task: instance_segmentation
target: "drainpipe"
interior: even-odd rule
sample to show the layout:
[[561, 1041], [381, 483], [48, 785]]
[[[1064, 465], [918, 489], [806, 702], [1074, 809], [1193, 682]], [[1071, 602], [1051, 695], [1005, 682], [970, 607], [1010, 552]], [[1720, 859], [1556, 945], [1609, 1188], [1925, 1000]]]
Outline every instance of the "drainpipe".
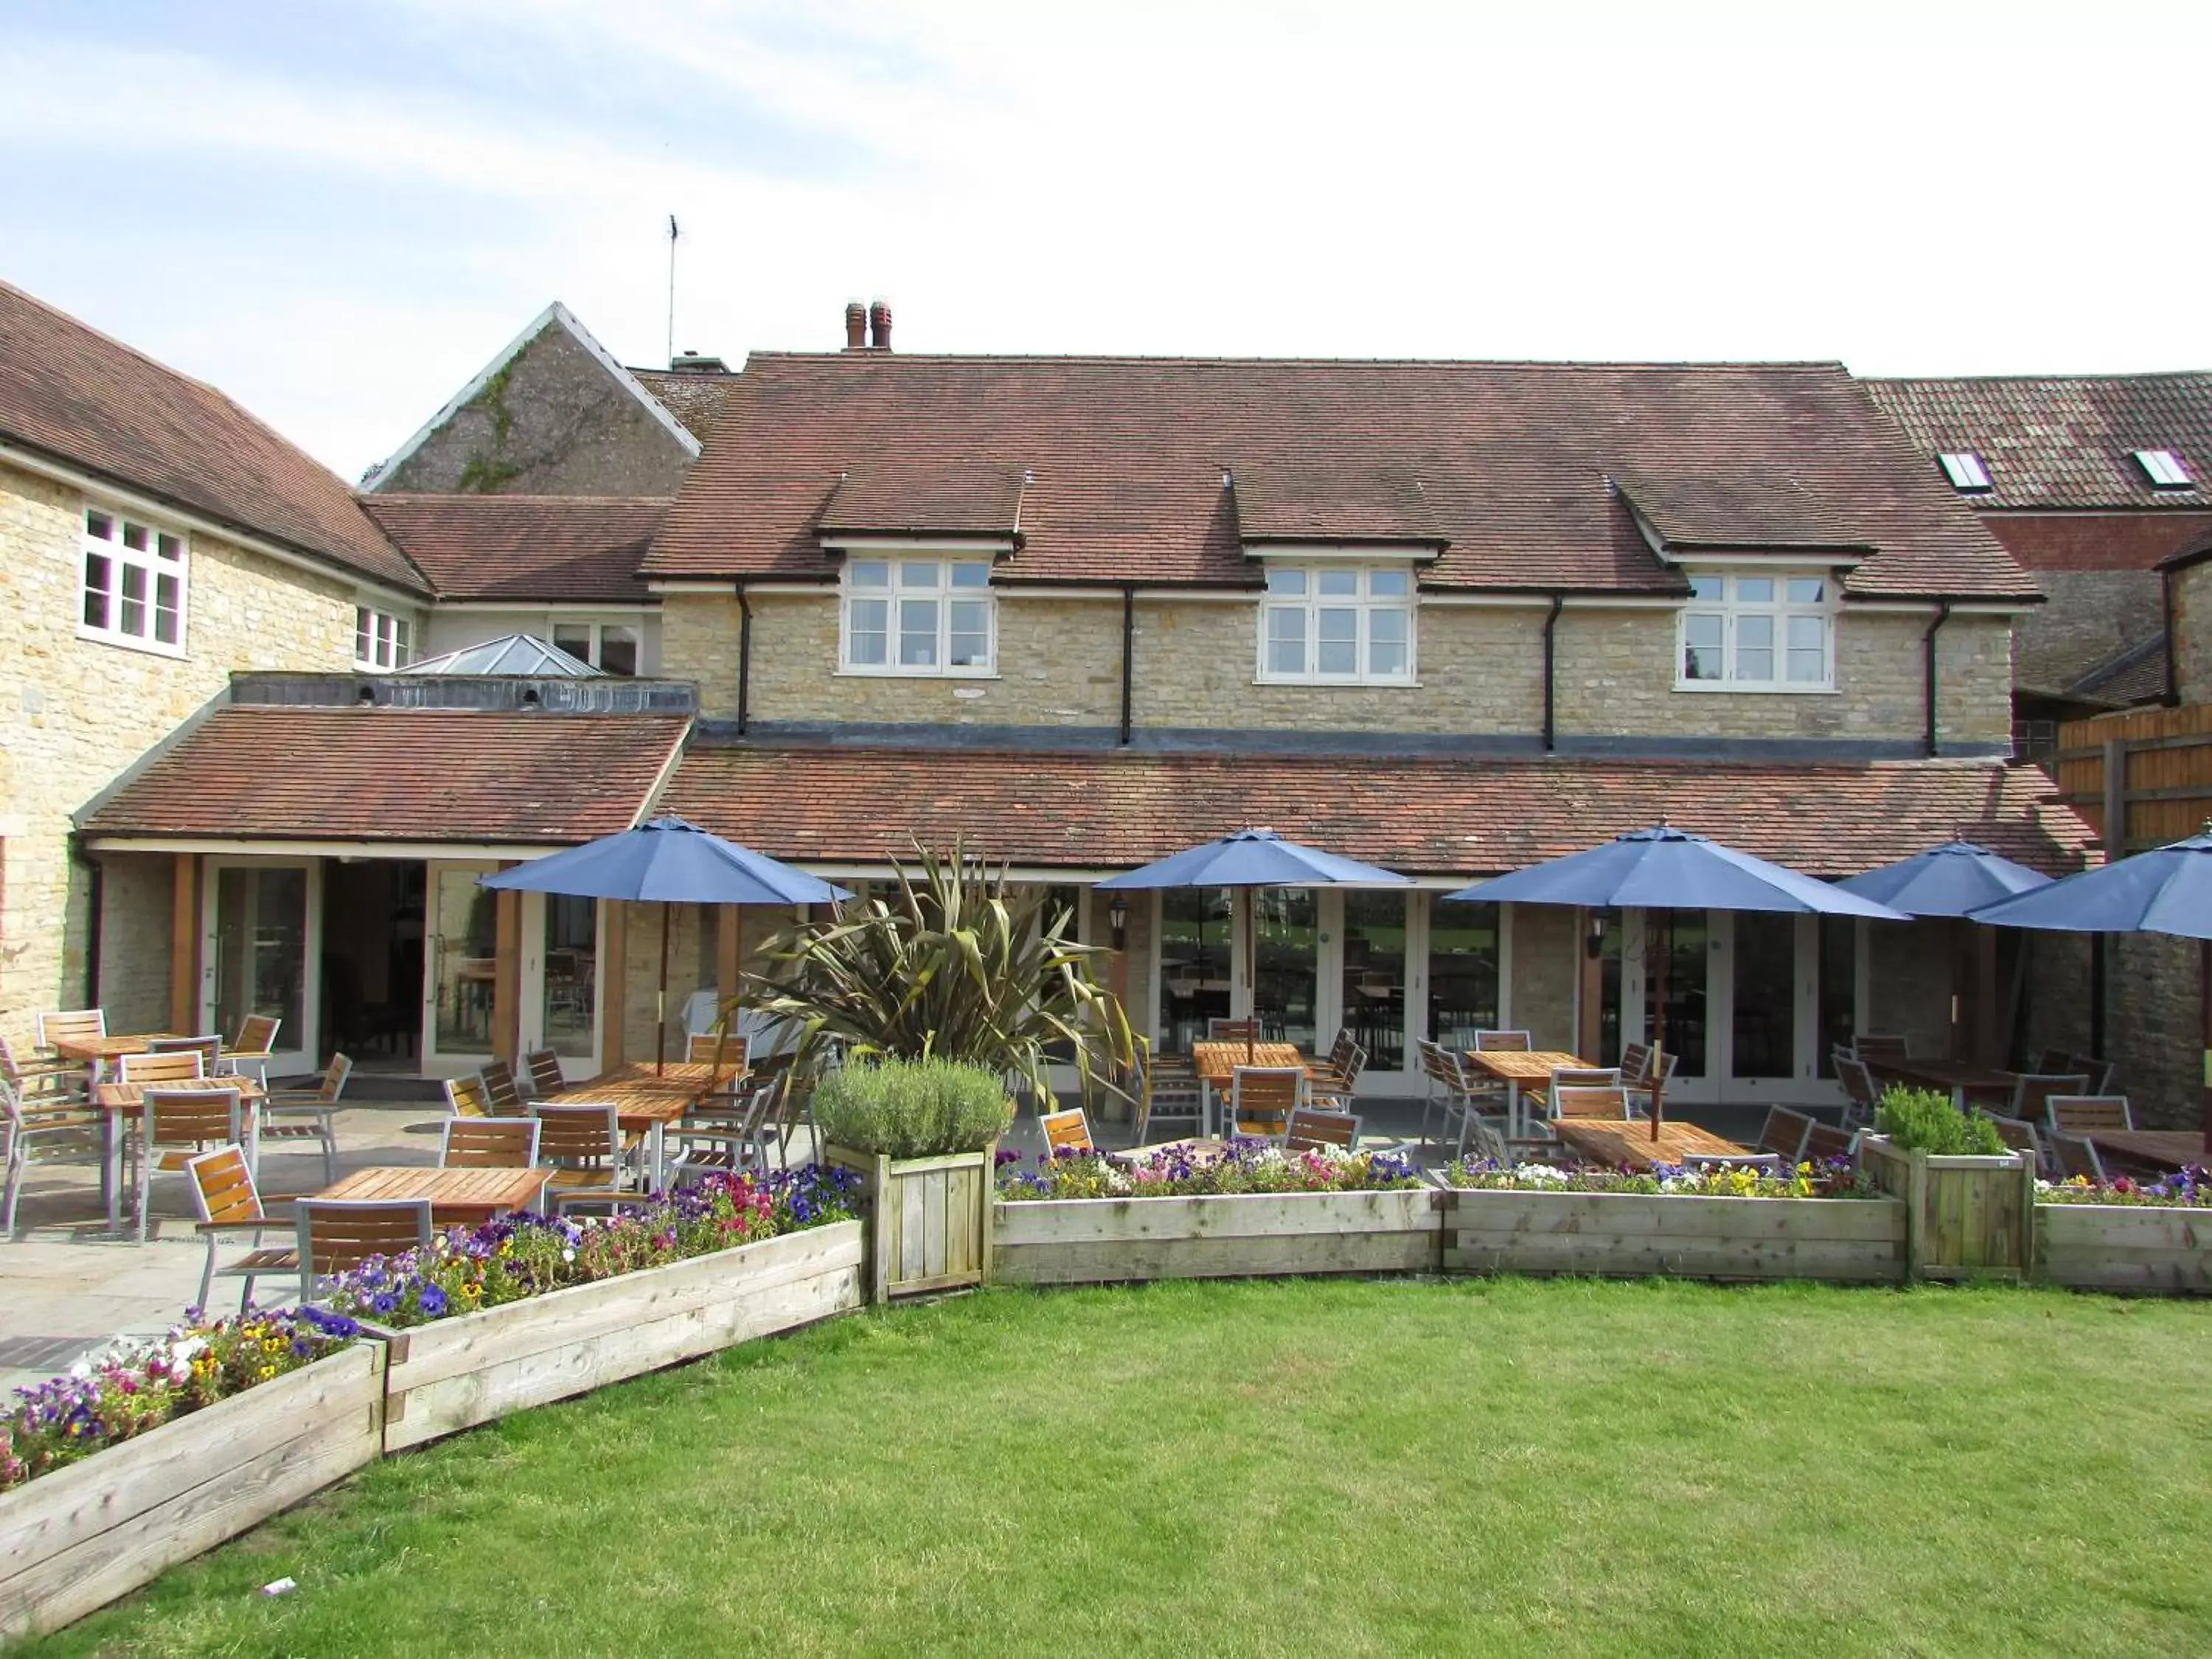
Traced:
[[1126, 583], [1122, 585], [1121, 675], [1119, 746], [1127, 747], [1132, 744], [1133, 722], [1133, 585]]
[[1923, 662], [1925, 714], [1924, 754], [1930, 758], [1937, 757], [1939, 746], [1937, 647], [1936, 635], [1948, 621], [1953, 606], [1950, 599], [1939, 600], [1937, 614], [1923, 634]]
[[102, 932], [104, 902], [104, 866], [100, 860], [88, 855], [82, 848], [81, 836], [72, 834], [72, 854], [88, 868], [88, 906], [91, 925], [87, 952], [84, 1000], [78, 1006], [89, 1008], [100, 1006], [100, 988], [102, 967]]
[[1545, 751], [1550, 753], [1555, 750], [1555, 629], [1564, 606], [1565, 594], [1554, 592], [1551, 596], [1551, 607], [1543, 628], [1543, 696], [1542, 740]]
[[750, 645], [753, 617], [747, 595], [745, 580], [740, 579], [735, 582], [735, 592], [740, 612], [739, 657], [737, 692], [737, 731], [740, 737], [746, 735], [749, 723], [749, 689]]

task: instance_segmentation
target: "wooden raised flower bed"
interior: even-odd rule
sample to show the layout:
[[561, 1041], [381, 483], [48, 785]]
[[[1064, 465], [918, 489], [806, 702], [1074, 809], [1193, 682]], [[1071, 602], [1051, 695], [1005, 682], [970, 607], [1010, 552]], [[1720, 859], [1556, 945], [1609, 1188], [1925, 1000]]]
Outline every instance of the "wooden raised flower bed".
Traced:
[[1909, 1278], [2022, 1277], [2034, 1261], [2035, 1164], [2023, 1155], [1932, 1155], [1922, 1150], [1901, 1151], [1881, 1136], [1867, 1135], [1859, 1142], [1859, 1166], [1881, 1191], [1905, 1202]]
[[1897, 1282], [1905, 1276], [1905, 1206], [1886, 1199], [1761, 1197], [1448, 1188], [1443, 1191], [1442, 1266], [1446, 1273], [1560, 1274], [1620, 1277], [1675, 1276], [1727, 1280], [1814, 1279], [1843, 1282]]
[[1068, 1284], [1206, 1277], [1436, 1272], [1439, 1262], [1438, 1193], [1431, 1188], [1404, 1190], [1027, 1200], [998, 1203], [994, 1231], [992, 1278], [1007, 1284]]
[[823, 1164], [854, 1170], [860, 1178], [860, 1200], [866, 1231], [868, 1300], [879, 1304], [897, 1297], [981, 1285], [991, 1274], [993, 1243], [992, 1224], [996, 1143], [978, 1151], [902, 1159], [828, 1144], [820, 1155]]
[[846, 1220], [401, 1330], [377, 1332], [391, 1347], [382, 1449], [397, 1451], [527, 1407], [543, 1404], [757, 1338], [795, 1328], [860, 1305], [862, 1225]]
[[149, 1582], [161, 1573], [280, 1512], [380, 1455], [386, 1352], [382, 1343], [371, 1340], [171, 1421], [0, 1495], [0, 1641], [61, 1627]]
[[2183, 1206], [2046, 1204], [2035, 1206], [2036, 1278], [2054, 1285], [2094, 1290], [2212, 1293], [2212, 1210]]

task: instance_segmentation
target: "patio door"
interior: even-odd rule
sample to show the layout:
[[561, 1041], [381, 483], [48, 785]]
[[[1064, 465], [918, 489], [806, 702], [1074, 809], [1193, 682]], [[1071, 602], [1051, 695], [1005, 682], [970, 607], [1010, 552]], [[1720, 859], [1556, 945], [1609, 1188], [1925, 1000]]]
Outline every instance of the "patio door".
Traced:
[[1320, 1020], [1321, 936], [1318, 896], [1314, 889], [1262, 888], [1250, 890], [1249, 910], [1253, 933], [1254, 965], [1249, 1006], [1237, 1011], [1258, 1015], [1263, 1040], [1286, 1042], [1310, 1054], [1314, 1050]]
[[422, 1069], [425, 1076], [454, 1077], [483, 1064], [492, 1057], [493, 1015], [496, 956], [496, 895], [479, 885], [483, 878], [499, 867], [492, 862], [430, 861], [427, 870]]
[[261, 1014], [280, 1020], [270, 1075], [287, 1075], [313, 1071], [319, 1061], [313, 1022], [319, 995], [319, 860], [210, 860], [203, 888], [203, 939], [199, 1030], [220, 1034], [227, 1043], [234, 1040], [245, 1018]]
[[522, 1047], [551, 1048], [559, 1057], [564, 1076], [579, 1080], [600, 1070], [601, 915], [598, 902], [591, 898], [526, 892], [520, 896]]

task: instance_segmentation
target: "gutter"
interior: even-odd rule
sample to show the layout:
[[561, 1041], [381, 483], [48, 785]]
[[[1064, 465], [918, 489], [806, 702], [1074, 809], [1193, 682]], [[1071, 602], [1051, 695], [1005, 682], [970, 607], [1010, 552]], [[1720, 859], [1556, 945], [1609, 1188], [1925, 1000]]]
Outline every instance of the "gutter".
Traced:
[[748, 732], [750, 665], [753, 616], [747, 595], [747, 580], [738, 577], [733, 586], [740, 613], [739, 653], [738, 673], [736, 726], [738, 735], [742, 738]]
[[1121, 677], [1118, 745], [1126, 748], [1131, 744], [1133, 735], [1133, 680], [1134, 583], [1124, 583], [1121, 586], [1122, 607], [1121, 641]]
[[1947, 599], [1937, 601], [1937, 613], [1924, 632], [1923, 644], [1924, 688], [1924, 752], [1929, 758], [1937, 757], [1939, 749], [1937, 635], [1952, 615], [1952, 601]]
[[1555, 629], [1565, 604], [1565, 593], [1555, 591], [1550, 594], [1550, 608], [1543, 626], [1543, 694], [1542, 744], [1547, 754], [1556, 750], [1556, 717], [1555, 677], [1556, 659]]

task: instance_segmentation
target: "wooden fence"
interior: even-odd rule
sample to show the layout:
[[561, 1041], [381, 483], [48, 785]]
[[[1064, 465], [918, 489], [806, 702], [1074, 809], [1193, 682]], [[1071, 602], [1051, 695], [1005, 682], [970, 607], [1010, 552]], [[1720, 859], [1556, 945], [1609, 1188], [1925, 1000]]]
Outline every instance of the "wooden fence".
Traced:
[[[2212, 816], [2212, 704], [2148, 709], [2067, 723], [2060, 728], [2057, 767], [2060, 798], [2080, 811], [2105, 840], [2108, 859], [2154, 847], [2197, 833]], [[2106, 831], [2107, 817], [2116, 818], [2123, 831], [2118, 837]]]

